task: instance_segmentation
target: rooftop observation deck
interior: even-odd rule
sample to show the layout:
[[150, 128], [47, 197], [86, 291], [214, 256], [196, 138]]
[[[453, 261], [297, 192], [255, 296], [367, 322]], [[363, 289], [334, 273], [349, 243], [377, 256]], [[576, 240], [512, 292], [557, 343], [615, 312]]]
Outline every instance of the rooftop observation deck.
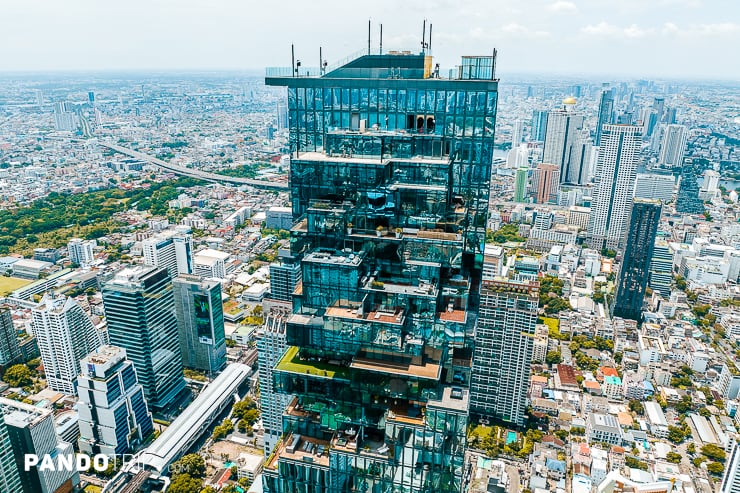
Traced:
[[311, 86], [311, 80], [316, 81], [320, 79], [347, 79], [406, 80], [423, 80], [443, 86], [447, 83], [456, 83], [460, 82], [484, 84], [495, 84], [499, 81], [495, 77], [495, 59], [494, 55], [482, 56], [462, 56], [460, 64], [444, 71], [438, 63], [434, 63], [432, 54], [429, 50], [419, 53], [408, 51], [383, 51], [366, 48], [350, 55], [333, 64], [316, 67], [304, 66], [300, 60], [294, 60], [291, 67], [266, 67], [265, 80], [267, 85], [290, 86]]

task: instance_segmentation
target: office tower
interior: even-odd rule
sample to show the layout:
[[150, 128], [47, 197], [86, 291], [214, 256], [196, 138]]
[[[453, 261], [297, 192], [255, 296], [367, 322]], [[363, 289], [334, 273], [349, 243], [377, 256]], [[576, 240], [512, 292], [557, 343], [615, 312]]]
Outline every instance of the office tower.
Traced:
[[18, 362], [21, 358], [21, 352], [18, 343], [17, 331], [13, 324], [11, 309], [9, 306], [0, 306], [0, 367], [6, 368]]
[[88, 94], [88, 100], [89, 104], [94, 106], [95, 102], [95, 95], [94, 91], [89, 91]]
[[718, 493], [737, 493], [740, 489], [740, 442], [735, 441], [732, 447], [727, 460], [725, 463], [725, 468], [722, 480], [719, 488]]
[[69, 110], [69, 105], [65, 102], [58, 102], [54, 104], [54, 115], [55, 129], [58, 131], [76, 131], [78, 127], [79, 119], [77, 114]]
[[546, 133], [548, 112], [544, 110], [534, 110], [532, 120], [532, 128], [531, 141], [535, 141], [542, 142], [545, 140]]
[[[47, 455], [52, 456], [55, 465], [59, 459], [75, 462], [73, 445], [59, 440], [55, 433], [54, 418], [51, 410], [0, 397], [0, 408], [4, 416], [5, 426], [13, 450], [9, 456], [15, 458], [15, 466], [20, 478], [21, 487], [3, 492], [24, 493], [53, 493], [57, 491], [72, 491], [80, 482], [79, 473], [75, 470], [70, 471], [36, 467], [25, 470], [25, 454], [33, 454], [42, 459]], [[8, 455], [4, 454], [0, 460], [5, 468]]]
[[603, 125], [613, 123], [615, 104], [615, 91], [612, 87], [612, 89], [602, 91], [599, 104], [599, 109], [594, 145], [596, 146], [600, 146]]
[[180, 274], [189, 274], [193, 272], [192, 245], [192, 236], [189, 234], [181, 233], [172, 230], [158, 234], [150, 238], [145, 239], [142, 243], [143, 256], [145, 265], [166, 268], [170, 276], [173, 278]]
[[593, 143], [588, 129], [582, 129], [577, 135], [571, 151], [571, 157], [570, 178], [569, 184], [580, 186], [589, 184], [591, 176], [591, 166]]
[[107, 320], [110, 344], [125, 349], [127, 356], [134, 364], [139, 381], [143, 387], [146, 400], [152, 410], [165, 409], [185, 388], [172, 284], [166, 268], [137, 266], [123, 269], [104, 285], [102, 291], [104, 308]]
[[666, 108], [666, 109], [664, 113], [663, 122], [667, 124], [675, 124], [677, 120], [676, 119], [677, 111], [675, 107]]
[[22, 485], [18, 467], [15, 461], [12, 445], [3, 413], [0, 413], [0, 491], [7, 492], [18, 492], [22, 491]]
[[543, 162], [558, 165], [560, 172], [560, 183], [577, 184], [582, 164], [577, 158], [577, 154], [574, 150], [579, 134], [583, 128], [584, 115], [574, 110], [576, 98], [566, 98], [561, 109], [550, 111], [547, 118], [547, 127], [543, 152]]
[[523, 426], [526, 407], [526, 398], [529, 385], [534, 333], [538, 317], [539, 283], [532, 281], [517, 281], [499, 277], [491, 280], [484, 280], [481, 290], [479, 315], [476, 331], [470, 390], [470, 412], [472, 416], [492, 418], [519, 426]]
[[91, 265], [95, 258], [94, 255], [94, 249], [97, 245], [96, 240], [83, 240], [79, 238], [74, 238], [69, 241], [67, 246], [70, 262], [82, 266]]
[[514, 202], [526, 202], [527, 200], [528, 177], [529, 171], [529, 167], [521, 167], [516, 170], [514, 189]]
[[512, 131], [512, 142], [511, 148], [514, 149], [518, 147], [522, 143], [523, 139], [523, 132], [524, 122], [521, 120], [515, 120], [513, 124]]
[[654, 245], [652, 257], [650, 263], [650, 268], [648, 284], [653, 291], [658, 292], [664, 299], [669, 299], [671, 291], [671, 285], [673, 270], [673, 254], [667, 241], [662, 238], [657, 238]]
[[641, 143], [641, 128], [637, 126], [621, 125], [604, 125], [601, 144], [598, 152], [596, 183], [589, 226], [589, 235], [591, 239], [591, 247], [600, 250], [604, 248], [613, 249], [622, 248], [627, 230]]
[[100, 346], [102, 342], [92, 321], [76, 300], [62, 296], [56, 296], [50, 293], [44, 296], [38, 306], [32, 309], [32, 328], [37, 340], [48, 385], [52, 390], [69, 395], [75, 395], [77, 378], [80, 371], [79, 361], [86, 355]]
[[699, 188], [696, 173], [690, 166], [686, 166], [683, 170], [680, 176], [680, 183], [675, 206], [677, 212], [688, 214], [704, 214], [704, 205], [699, 195]]
[[393, 52], [381, 55], [362, 55], [322, 75], [290, 77], [291, 69], [268, 70], [267, 85], [288, 86], [291, 158], [291, 191], [294, 222], [291, 245], [293, 254], [301, 256], [302, 280], [294, 297], [294, 312], [286, 322], [286, 352], [273, 368], [275, 391], [297, 396], [283, 413], [283, 437], [263, 470], [266, 492], [309, 491], [409, 491], [460, 492], [463, 487], [465, 432], [468, 421], [468, 387], [475, 315], [487, 216], [497, 92], [492, 57], [463, 57], [461, 65], [444, 78], [426, 53]]
[[632, 209], [628, 232], [626, 249], [618, 280], [616, 298], [613, 311], [613, 316], [640, 321], [643, 302], [649, 276], [649, 269], [655, 243], [657, 228], [660, 221], [661, 207], [661, 202], [657, 200], [635, 199]]
[[703, 183], [700, 192], [700, 198], [703, 200], [710, 200], [716, 196], [719, 189], [719, 185], [721, 176], [718, 172], [711, 169], [707, 169], [704, 173]]
[[283, 130], [288, 128], [288, 109], [287, 105], [283, 102], [277, 102], [277, 118], [276, 125], [278, 130]]
[[294, 292], [301, 280], [301, 267], [299, 259], [291, 255], [290, 249], [280, 249], [278, 252], [278, 262], [270, 264], [270, 298], [281, 301], [292, 302]]
[[173, 279], [173, 289], [179, 337], [179, 344], [184, 367], [204, 371], [210, 374], [220, 371], [226, 364], [226, 350], [224, 330], [223, 308], [220, 282], [213, 280], [206, 280], [197, 276], [189, 275], [183, 275]]
[[264, 429], [264, 450], [266, 458], [270, 456], [282, 434], [282, 414], [294, 396], [275, 392], [273, 369], [284, 353], [287, 347], [285, 329], [286, 331], [286, 316], [279, 314], [268, 314], [264, 324], [256, 335], [257, 341], [261, 411], [261, 417]]
[[683, 161], [687, 143], [688, 131], [686, 127], [682, 125], [666, 125], [662, 132], [663, 134], [658, 162], [661, 166], [669, 168], [675, 168], [683, 166]]
[[138, 381], [133, 363], [127, 359], [125, 350], [115, 346], [103, 346], [81, 360], [81, 373], [78, 380], [78, 405], [80, 437], [78, 441], [80, 452], [87, 455], [104, 454], [110, 456], [129, 453], [135, 445], [142, 442], [153, 430], [153, 421], [145, 400], [143, 390]]
[[559, 183], [559, 177], [560, 169], [556, 164], [540, 163], [533, 171], [532, 186], [535, 197], [535, 202], [539, 204], [552, 203], [556, 203]]
[[675, 183], [675, 177], [671, 174], [645, 173], [638, 173], [636, 177], [634, 194], [635, 198], [650, 199], [656, 199], [667, 203], [673, 199]]

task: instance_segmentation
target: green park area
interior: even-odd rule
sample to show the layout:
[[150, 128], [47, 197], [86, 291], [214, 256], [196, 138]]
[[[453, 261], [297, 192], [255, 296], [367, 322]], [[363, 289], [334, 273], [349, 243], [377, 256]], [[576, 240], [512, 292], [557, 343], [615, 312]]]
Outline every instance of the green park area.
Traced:
[[29, 284], [34, 281], [29, 280], [11, 277], [0, 276], [0, 296], [7, 296], [12, 292]]

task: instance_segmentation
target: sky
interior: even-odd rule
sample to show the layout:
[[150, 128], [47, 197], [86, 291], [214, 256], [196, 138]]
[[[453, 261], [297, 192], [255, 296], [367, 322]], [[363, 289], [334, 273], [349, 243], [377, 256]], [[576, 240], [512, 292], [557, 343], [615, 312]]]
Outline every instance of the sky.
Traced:
[[379, 25], [383, 23], [384, 49], [420, 50], [423, 20], [433, 24], [432, 52], [444, 71], [458, 63], [460, 55], [485, 55], [498, 48], [498, 75], [529, 73], [548, 75], [650, 77], [740, 80], [740, 0], [375, 0], [371, 1], [335, 0], [1, 0], [0, 5], [0, 72], [35, 71], [226, 70], [261, 70], [267, 66], [289, 66], [291, 43], [305, 66], [318, 65], [320, 45], [329, 64], [367, 46], [367, 22], [372, 21], [372, 44], [377, 47]]

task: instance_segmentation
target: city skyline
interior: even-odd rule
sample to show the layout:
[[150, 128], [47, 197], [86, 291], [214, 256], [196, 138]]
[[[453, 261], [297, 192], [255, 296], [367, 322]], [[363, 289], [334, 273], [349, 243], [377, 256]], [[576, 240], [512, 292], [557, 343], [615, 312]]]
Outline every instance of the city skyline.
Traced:
[[[740, 68], [718, 63], [708, 54], [740, 41], [740, 23], [727, 21], [740, 16], [740, 6], [726, 0], [709, 3], [701, 0], [663, 0], [644, 4], [636, 0], [591, 2], [558, 0], [530, 0], [524, 5], [510, 0], [454, 2], [442, 0], [395, 5], [387, 0], [373, 3], [363, 13], [334, 0], [308, 5], [297, 3], [287, 6], [295, 14], [284, 18], [282, 9], [261, 7], [223, 0], [206, 5], [190, 0], [175, 4], [163, 1], [107, 5], [104, 9], [88, 0], [80, 0], [54, 4], [39, 2], [10, 2], [0, 9], [7, 25], [0, 44], [0, 55], [5, 62], [0, 72], [109, 71], [154, 70], [259, 70], [266, 66], [281, 66], [291, 59], [287, 43], [295, 43], [297, 57], [306, 60], [305, 65], [318, 65], [319, 46], [324, 46], [324, 57], [331, 63], [367, 46], [367, 19], [372, 19], [372, 47], [378, 46], [380, 23], [384, 24], [384, 49], [420, 49], [423, 20], [435, 25], [432, 47], [444, 70], [455, 65], [455, 54], [462, 52], [484, 55], [495, 47], [499, 50], [499, 74], [538, 73], [602, 76], [609, 75], [737, 80]], [[332, 12], [332, 30], [317, 29], [326, 18], [326, 12]], [[273, 27], [270, 31], [249, 29], [252, 25]]]

